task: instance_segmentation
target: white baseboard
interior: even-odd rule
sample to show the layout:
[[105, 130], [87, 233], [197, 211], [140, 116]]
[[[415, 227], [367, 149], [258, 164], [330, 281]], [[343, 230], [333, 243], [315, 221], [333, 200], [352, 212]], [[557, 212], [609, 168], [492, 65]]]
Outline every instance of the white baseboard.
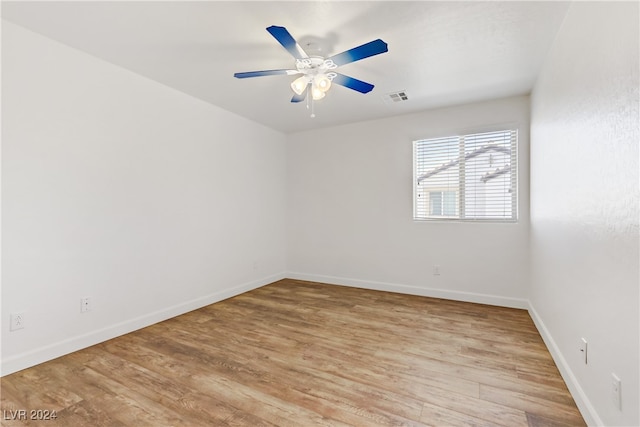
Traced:
[[286, 277], [285, 273], [280, 273], [220, 291], [150, 313], [94, 331], [78, 336], [73, 337], [2, 360], [0, 364], [1, 377], [82, 349], [174, 317], [223, 300], [282, 279]]
[[544, 341], [570, 392], [587, 425], [592, 426], [603, 426], [604, 424], [582, 388], [578, 382], [570, 367], [544, 323], [531, 303], [529, 303], [528, 311], [543, 340]]
[[438, 298], [492, 305], [514, 308], [525, 309], [529, 308], [529, 302], [525, 299], [499, 296], [477, 293], [430, 288], [426, 288], [407, 285], [347, 278], [295, 272], [288, 271], [286, 275], [287, 278], [310, 281], [339, 285], [343, 285], [367, 289], [392, 292]]

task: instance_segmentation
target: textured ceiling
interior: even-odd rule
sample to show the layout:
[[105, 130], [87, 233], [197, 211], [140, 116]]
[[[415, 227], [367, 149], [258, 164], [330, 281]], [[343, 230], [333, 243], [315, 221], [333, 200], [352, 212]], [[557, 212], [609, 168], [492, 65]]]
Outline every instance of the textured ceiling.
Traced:
[[[366, 2], [318, 1], [282, 2], [209, 1], [15, 2], [2, 1], [2, 15], [4, 19], [235, 113], [287, 133], [419, 111], [424, 109], [529, 93], [569, 6], [567, 2], [498, 2], [412, 2], [382, 1]], [[340, 86], [332, 87], [325, 99], [315, 103], [316, 117], [311, 119], [304, 103], [292, 104], [289, 84], [295, 77], [282, 75], [239, 80], [233, 77], [234, 72], [294, 67], [294, 60], [264, 28], [272, 25], [285, 26], [301, 45], [312, 43], [322, 48], [326, 57], [378, 38], [388, 43], [389, 52], [339, 67], [339, 72], [375, 84], [374, 91], [364, 95]], [[384, 102], [384, 94], [405, 90], [409, 100], [397, 103]]]

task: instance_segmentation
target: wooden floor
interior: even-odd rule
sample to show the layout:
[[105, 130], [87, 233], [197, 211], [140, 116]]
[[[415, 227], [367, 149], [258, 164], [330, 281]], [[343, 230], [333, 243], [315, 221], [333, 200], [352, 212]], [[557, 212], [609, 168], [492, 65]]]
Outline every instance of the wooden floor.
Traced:
[[[284, 280], [0, 379], [3, 425], [90, 426], [424, 426], [579, 426], [585, 424], [538, 333], [526, 311], [291, 280]], [[52, 410], [56, 410], [57, 419], [43, 422], [8, 420], [21, 410]]]

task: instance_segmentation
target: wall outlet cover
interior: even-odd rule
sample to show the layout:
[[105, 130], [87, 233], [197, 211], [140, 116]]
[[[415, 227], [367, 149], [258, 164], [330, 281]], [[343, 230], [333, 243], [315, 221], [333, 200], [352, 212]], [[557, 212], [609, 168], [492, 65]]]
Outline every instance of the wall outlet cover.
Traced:
[[14, 331], [19, 330], [24, 328], [24, 314], [25, 313], [22, 312], [18, 313], [11, 313], [10, 318], [10, 331]]

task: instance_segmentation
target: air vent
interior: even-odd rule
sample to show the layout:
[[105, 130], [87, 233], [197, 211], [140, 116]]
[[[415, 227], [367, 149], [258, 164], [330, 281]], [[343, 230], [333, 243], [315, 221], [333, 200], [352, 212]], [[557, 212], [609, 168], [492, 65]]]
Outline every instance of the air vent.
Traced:
[[388, 104], [390, 104], [407, 101], [408, 99], [407, 91], [403, 90], [402, 91], [394, 92], [386, 94], [383, 97], [384, 102]]

